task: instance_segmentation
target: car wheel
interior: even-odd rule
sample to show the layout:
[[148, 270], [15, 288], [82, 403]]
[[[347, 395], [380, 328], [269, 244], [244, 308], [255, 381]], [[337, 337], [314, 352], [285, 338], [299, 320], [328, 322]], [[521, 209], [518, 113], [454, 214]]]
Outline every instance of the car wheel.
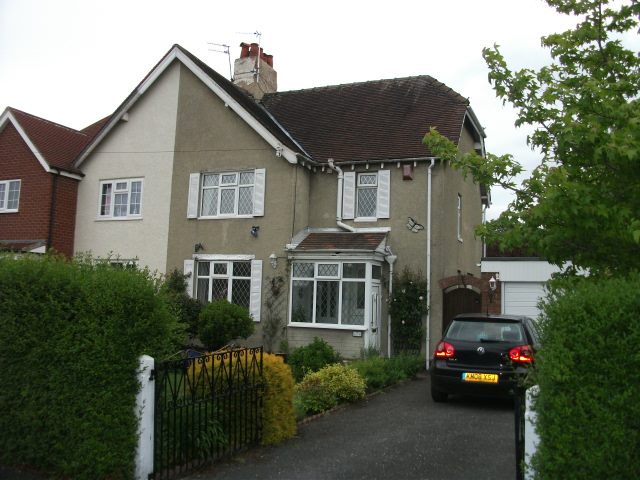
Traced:
[[439, 402], [437, 403], [446, 402], [448, 399], [448, 394], [444, 392], [442, 392], [431, 387], [431, 396], [434, 402]]

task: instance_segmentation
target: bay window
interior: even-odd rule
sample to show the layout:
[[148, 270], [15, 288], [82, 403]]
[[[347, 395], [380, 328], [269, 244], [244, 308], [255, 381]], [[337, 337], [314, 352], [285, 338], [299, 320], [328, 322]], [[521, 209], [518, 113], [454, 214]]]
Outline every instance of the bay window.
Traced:
[[[295, 324], [314, 324], [332, 326], [350, 326], [365, 327], [366, 296], [367, 287], [371, 282], [371, 274], [367, 274], [369, 264], [365, 262], [350, 262], [346, 261], [338, 262], [309, 262], [299, 261], [292, 264], [291, 300], [290, 323]], [[371, 265], [380, 269], [378, 265]]]

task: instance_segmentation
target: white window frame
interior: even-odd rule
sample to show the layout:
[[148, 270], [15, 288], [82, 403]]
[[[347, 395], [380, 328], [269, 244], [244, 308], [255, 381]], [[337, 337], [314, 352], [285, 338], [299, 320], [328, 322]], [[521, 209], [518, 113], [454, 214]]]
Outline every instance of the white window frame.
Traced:
[[[252, 170], [245, 170], [203, 173], [200, 177], [198, 209], [198, 218], [205, 219], [228, 218], [253, 218], [255, 209], [256, 169]], [[251, 196], [252, 200], [252, 213], [238, 213], [241, 188], [248, 188], [249, 186], [252, 190]], [[218, 190], [215, 192], [216, 198], [216, 212], [213, 214], [203, 214], [204, 205], [203, 204], [205, 190]], [[220, 210], [223, 190], [234, 190], [234, 199], [233, 212], [229, 213], [220, 213]], [[241, 173], [253, 173], [253, 179], [252, 183], [248, 183], [240, 184]], [[211, 186], [205, 186], [205, 177], [214, 175], [218, 177], [217, 185]], [[226, 183], [222, 181], [223, 177], [235, 175], [235, 181]]]
[[[357, 181], [356, 181], [355, 204], [355, 221], [377, 221], [378, 215], [378, 185], [379, 177], [378, 172], [360, 172], [356, 174]], [[360, 215], [359, 194], [361, 190], [375, 190], [375, 210], [373, 215], [366, 216]], [[374, 177], [376, 183], [370, 184], [363, 184], [361, 180], [364, 177]]]
[[[391, 178], [391, 171], [387, 169], [382, 169], [377, 171], [345, 172], [343, 178], [342, 203], [342, 216], [344, 220], [352, 220], [355, 222], [375, 222], [381, 219], [390, 219], [390, 200]], [[375, 215], [367, 217], [359, 216], [358, 192], [364, 189], [375, 189], [376, 193], [375, 198]], [[364, 184], [361, 179], [367, 176], [375, 176], [375, 184]]]
[[[250, 280], [248, 309], [252, 317], [255, 322], [260, 322], [261, 304], [262, 260], [255, 260], [255, 255], [231, 255], [206, 254], [202, 255], [194, 255], [192, 260], [185, 260], [183, 273], [188, 276], [187, 283], [187, 293], [194, 298], [197, 298], [198, 292], [198, 278], [209, 278], [207, 297], [207, 302], [211, 301], [213, 279], [227, 279], [227, 300], [232, 303], [233, 293], [233, 280]], [[233, 273], [233, 262], [250, 262], [250, 272], [248, 277], [239, 277]], [[209, 271], [209, 275], [199, 275], [199, 271], [198, 264], [203, 262], [210, 263]], [[214, 264], [227, 264], [226, 274], [214, 274]]]
[[[377, 262], [361, 259], [346, 259], [338, 261], [330, 260], [300, 259], [294, 261], [292, 265], [289, 296], [290, 300], [288, 309], [290, 326], [310, 328], [318, 328], [363, 331], [367, 331], [371, 312], [371, 293], [372, 285], [379, 285], [381, 280], [372, 278], [372, 265], [382, 266]], [[344, 283], [361, 283], [365, 285], [363, 320], [363, 324], [344, 324], [342, 320]], [[338, 323], [322, 323], [317, 321], [317, 307], [318, 283], [327, 281], [339, 282], [337, 311]], [[293, 322], [293, 305], [294, 285], [295, 281], [303, 281], [312, 282], [313, 286], [312, 313], [312, 322]], [[361, 278], [348, 278], [344, 276], [344, 264], [365, 264], [365, 276]], [[313, 277], [298, 277], [294, 275], [294, 264], [313, 264]], [[338, 264], [338, 276], [319, 276], [318, 266], [322, 264]]]
[[[21, 179], [12, 179], [10, 180], [4, 180], [0, 181], [0, 186], [3, 186], [2, 192], [0, 195], [0, 213], [14, 213], [19, 211], [20, 196], [21, 190]], [[18, 184], [17, 194], [17, 198], [15, 208], [8, 208], [9, 200], [9, 195], [11, 188], [12, 184], [17, 184]]]
[[457, 198], [457, 223], [456, 221], [457, 229], [457, 239], [459, 242], [463, 242], [462, 233], [462, 210], [463, 206], [462, 199], [462, 195], [458, 193]]
[[[134, 220], [141, 219], [143, 214], [144, 180], [141, 176], [140, 178], [127, 178], [103, 180], [99, 182], [98, 201], [98, 209], [97, 216], [99, 220]], [[131, 213], [131, 209], [132, 185], [135, 181], [140, 183], [140, 192], [139, 213]], [[122, 194], [127, 193], [126, 215], [114, 215], [115, 203], [116, 194]], [[103, 214], [103, 190], [105, 185], [111, 185], [110, 199], [107, 213]], [[126, 184], [126, 188], [116, 190], [117, 184]]]

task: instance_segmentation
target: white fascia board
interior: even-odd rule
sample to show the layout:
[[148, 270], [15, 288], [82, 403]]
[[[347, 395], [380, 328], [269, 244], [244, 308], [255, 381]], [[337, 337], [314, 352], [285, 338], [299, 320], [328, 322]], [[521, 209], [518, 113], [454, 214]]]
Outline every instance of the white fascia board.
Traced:
[[561, 272], [560, 268], [543, 260], [483, 260], [481, 263], [481, 272], [495, 272], [499, 273], [500, 278], [495, 278], [502, 282], [545, 282], [549, 280], [553, 273]]
[[382, 263], [385, 261], [385, 256], [379, 253], [370, 251], [356, 252], [352, 251], [343, 253], [329, 253], [326, 251], [323, 253], [305, 251], [299, 253], [293, 252], [289, 252], [288, 259], [293, 260], [324, 261], [334, 262], [339, 261], [376, 261]]
[[186, 66], [226, 104], [230, 108], [237, 114], [277, 151], [281, 152], [281, 154], [290, 164], [297, 164], [297, 154], [284, 145], [255, 118], [224, 90], [207, 75], [190, 59], [180, 51], [176, 49], [175, 52], [176, 57]]
[[16, 129], [23, 140], [27, 145], [33, 154], [46, 172], [50, 173], [50, 168], [48, 163], [30, 139], [24, 130], [8, 108], [7, 108], [0, 119], [0, 131], [5, 128], [6, 123], [11, 122]]

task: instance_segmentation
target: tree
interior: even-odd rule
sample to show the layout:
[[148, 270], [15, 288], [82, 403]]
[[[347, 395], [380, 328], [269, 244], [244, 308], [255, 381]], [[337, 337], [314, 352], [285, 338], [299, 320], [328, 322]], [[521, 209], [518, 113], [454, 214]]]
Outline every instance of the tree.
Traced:
[[498, 97], [518, 110], [516, 125], [532, 125], [535, 131], [528, 138], [529, 145], [542, 153], [541, 163], [519, 187], [514, 179], [524, 168], [510, 155], [481, 157], [475, 154], [460, 155], [454, 145], [432, 128], [423, 141], [433, 154], [450, 162], [466, 176], [471, 175], [478, 183], [501, 186], [514, 192], [516, 197], [499, 217], [476, 230], [490, 243], [497, 243], [502, 249], [521, 248], [537, 253], [558, 266], [570, 260], [575, 267], [587, 268], [593, 273], [621, 274], [640, 269], [640, 57], [622, 44], [621, 35], [637, 28], [640, 5], [639, 1], [579, 0], [547, 0], [559, 13], [573, 15], [579, 20], [575, 28], [542, 38], [542, 46], [550, 49], [553, 63], [537, 70], [527, 68], [516, 71], [510, 70], [498, 47], [483, 49], [483, 55], [489, 69], [489, 79]]

